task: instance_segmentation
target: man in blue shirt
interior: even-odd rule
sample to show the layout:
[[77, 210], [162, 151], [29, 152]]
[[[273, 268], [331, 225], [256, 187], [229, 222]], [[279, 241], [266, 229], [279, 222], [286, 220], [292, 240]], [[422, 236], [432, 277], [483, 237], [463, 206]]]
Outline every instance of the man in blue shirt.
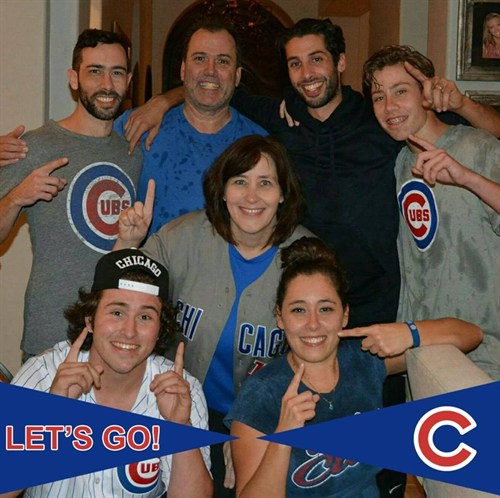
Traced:
[[[187, 34], [184, 45], [182, 63], [180, 72], [185, 92], [185, 103], [164, 116], [154, 143], [141, 139], [144, 156], [143, 169], [139, 184], [138, 199], [144, 201], [149, 179], [155, 179], [156, 192], [153, 216], [149, 234], [156, 232], [163, 224], [180, 215], [203, 207], [202, 176], [216, 157], [238, 138], [252, 134], [268, 134], [265, 130], [228, 105], [241, 78], [241, 54], [231, 28], [215, 21], [196, 24]], [[127, 111], [115, 123], [115, 129], [126, 136], [129, 129], [126, 125], [131, 111]]]

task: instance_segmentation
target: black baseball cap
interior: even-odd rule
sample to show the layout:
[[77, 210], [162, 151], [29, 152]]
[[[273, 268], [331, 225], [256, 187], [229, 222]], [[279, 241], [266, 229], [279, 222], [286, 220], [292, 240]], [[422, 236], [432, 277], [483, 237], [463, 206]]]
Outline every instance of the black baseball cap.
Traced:
[[[123, 249], [108, 253], [99, 260], [96, 266], [92, 288], [92, 292], [108, 289], [120, 289], [131, 290], [156, 295], [165, 300], [168, 300], [168, 287], [169, 279], [167, 269], [161, 264], [145, 255], [144, 253], [137, 249]], [[154, 284], [148, 284], [134, 281], [122, 278], [122, 276], [131, 270], [139, 270], [149, 275], [154, 278]]]

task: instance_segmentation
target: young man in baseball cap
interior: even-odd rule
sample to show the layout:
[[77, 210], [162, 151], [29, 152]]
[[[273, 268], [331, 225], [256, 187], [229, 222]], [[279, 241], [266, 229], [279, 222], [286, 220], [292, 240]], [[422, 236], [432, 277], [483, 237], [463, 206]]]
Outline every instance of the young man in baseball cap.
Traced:
[[[163, 266], [135, 249], [126, 249], [105, 254], [97, 263], [91, 292], [80, 289], [78, 300], [64, 312], [69, 322], [68, 341], [59, 342], [51, 349], [27, 361], [13, 380], [14, 384], [80, 400], [204, 429], [208, 428], [206, 404], [200, 382], [183, 369], [184, 343], [179, 344], [174, 363], [162, 356], [177, 331], [174, 308], [168, 300], [168, 272]], [[158, 460], [156, 481], [150, 482], [149, 491], [141, 494], [144, 498], [161, 497], [166, 490], [169, 497], [203, 498], [212, 496], [212, 480], [208, 469], [210, 465], [208, 447], [165, 456]], [[135, 497], [134, 468], [141, 462], [127, 465], [125, 469], [115, 468], [95, 472], [90, 476], [78, 476], [29, 488], [24, 496], [71, 496], [95, 495], [87, 486], [96, 486], [96, 492], [110, 496]], [[20, 490], [4, 496], [18, 496]]]

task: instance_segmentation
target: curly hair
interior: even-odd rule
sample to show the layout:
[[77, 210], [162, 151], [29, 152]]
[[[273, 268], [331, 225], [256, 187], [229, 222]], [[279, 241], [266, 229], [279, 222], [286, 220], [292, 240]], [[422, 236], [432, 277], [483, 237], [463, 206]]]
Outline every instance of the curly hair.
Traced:
[[[79, 297], [77, 301], [64, 310], [64, 315], [69, 323], [67, 331], [67, 336], [71, 344], [76, 340], [86, 325], [85, 320], [88, 317], [93, 324], [98, 306], [104, 291], [86, 292], [84, 288], [80, 288], [78, 293]], [[159, 335], [153, 352], [160, 355], [164, 355], [172, 344], [176, 335], [181, 333], [181, 329], [176, 320], [177, 310], [171, 303], [159, 297], [161, 305]], [[133, 269], [124, 273], [122, 278], [133, 281], [154, 285], [155, 281], [153, 277], [138, 269]], [[89, 350], [92, 344], [93, 335], [88, 333], [81, 350]]]
[[286, 294], [291, 281], [300, 275], [309, 275], [321, 274], [328, 278], [332, 283], [339, 296], [341, 302], [344, 307], [347, 305], [348, 283], [345, 271], [339, 262], [335, 254], [324, 242], [317, 238], [313, 237], [302, 237], [281, 250], [281, 264], [283, 271], [278, 285], [275, 309], [281, 309]]

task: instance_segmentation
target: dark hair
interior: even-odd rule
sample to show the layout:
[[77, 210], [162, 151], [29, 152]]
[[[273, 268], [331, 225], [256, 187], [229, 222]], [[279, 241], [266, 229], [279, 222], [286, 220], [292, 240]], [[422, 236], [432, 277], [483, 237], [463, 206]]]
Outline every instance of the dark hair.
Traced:
[[[372, 85], [377, 83], [374, 74], [377, 71], [381, 70], [387, 66], [402, 65], [407, 61], [429, 78], [435, 77], [435, 70], [433, 64], [429, 59], [412, 47], [404, 45], [388, 45], [377, 51], [364, 63], [363, 70], [363, 89], [365, 96], [371, 100]], [[420, 87], [422, 88], [421, 82], [417, 81]]]
[[277, 223], [267, 244], [278, 245], [288, 238], [299, 223], [303, 208], [303, 200], [298, 180], [289, 160], [286, 150], [276, 139], [267, 136], [255, 135], [250, 135], [239, 139], [232, 144], [220, 155], [206, 172], [203, 181], [203, 188], [207, 217], [219, 235], [229, 243], [236, 244], [231, 229], [230, 215], [224, 200], [226, 185], [229, 179], [251, 170], [264, 154], [270, 157], [275, 165], [279, 184], [283, 198], [283, 202], [279, 204], [277, 214]]
[[229, 24], [223, 20], [216, 17], [211, 17], [211, 18], [194, 23], [185, 34], [183, 41], [182, 56], [182, 60], [185, 61], [187, 56], [188, 48], [191, 39], [196, 32], [203, 29], [211, 33], [217, 33], [225, 30], [233, 39], [236, 47], [236, 66], [240, 68], [242, 61], [242, 57], [241, 48], [237, 31]]
[[329, 278], [337, 292], [344, 308], [347, 304], [347, 296], [348, 288], [347, 277], [334, 252], [323, 242], [319, 239], [314, 237], [302, 237], [280, 251], [283, 271], [278, 286], [276, 300], [276, 310], [281, 309], [285, 296], [291, 281], [300, 275], [309, 275], [320, 274]]
[[283, 61], [286, 60], [285, 46], [292, 38], [301, 37], [308, 35], [317, 35], [323, 37], [326, 49], [331, 53], [335, 65], [339, 63], [340, 54], [345, 53], [345, 41], [342, 30], [339, 26], [332, 23], [330, 19], [322, 19], [305, 18], [300, 20], [293, 26], [285, 30], [279, 41], [279, 46]]
[[73, 51], [72, 66], [73, 70], [78, 71], [82, 60], [82, 50], [85, 48], [94, 48], [99, 44], [118, 44], [123, 47], [127, 60], [127, 70], [129, 70], [130, 62], [128, 56], [128, 50], [129, 46], [124, 37], [117, 33], [98, 29], [85, 29], [79, 36]]
[[[87, 292], [81, 287], [78, 293], [79, 299], [64, 311], [64, 315], [69, 323], [67, 333], [68, 338], [72, 344], [81, 333], [85, 325], [85, 318], [88, 317], [93, 324], [98, 305], [105, 291]], [[160, 323], [159, 335], [153, 352], [160, 355], [164, 355], [171, 344], [176, 334], [182, 332], [176, 320], [177, 309], [170, 303], [159, 297], [161, 302]], [[133, 269], [123, 274], [123, 278], [128, 280], [150, 284], [155, 284], [155, 278], [139, 269]], [[89, 350], [92, 344], [93, 334], [88, 334], [82, 347], [83, 350]]]

